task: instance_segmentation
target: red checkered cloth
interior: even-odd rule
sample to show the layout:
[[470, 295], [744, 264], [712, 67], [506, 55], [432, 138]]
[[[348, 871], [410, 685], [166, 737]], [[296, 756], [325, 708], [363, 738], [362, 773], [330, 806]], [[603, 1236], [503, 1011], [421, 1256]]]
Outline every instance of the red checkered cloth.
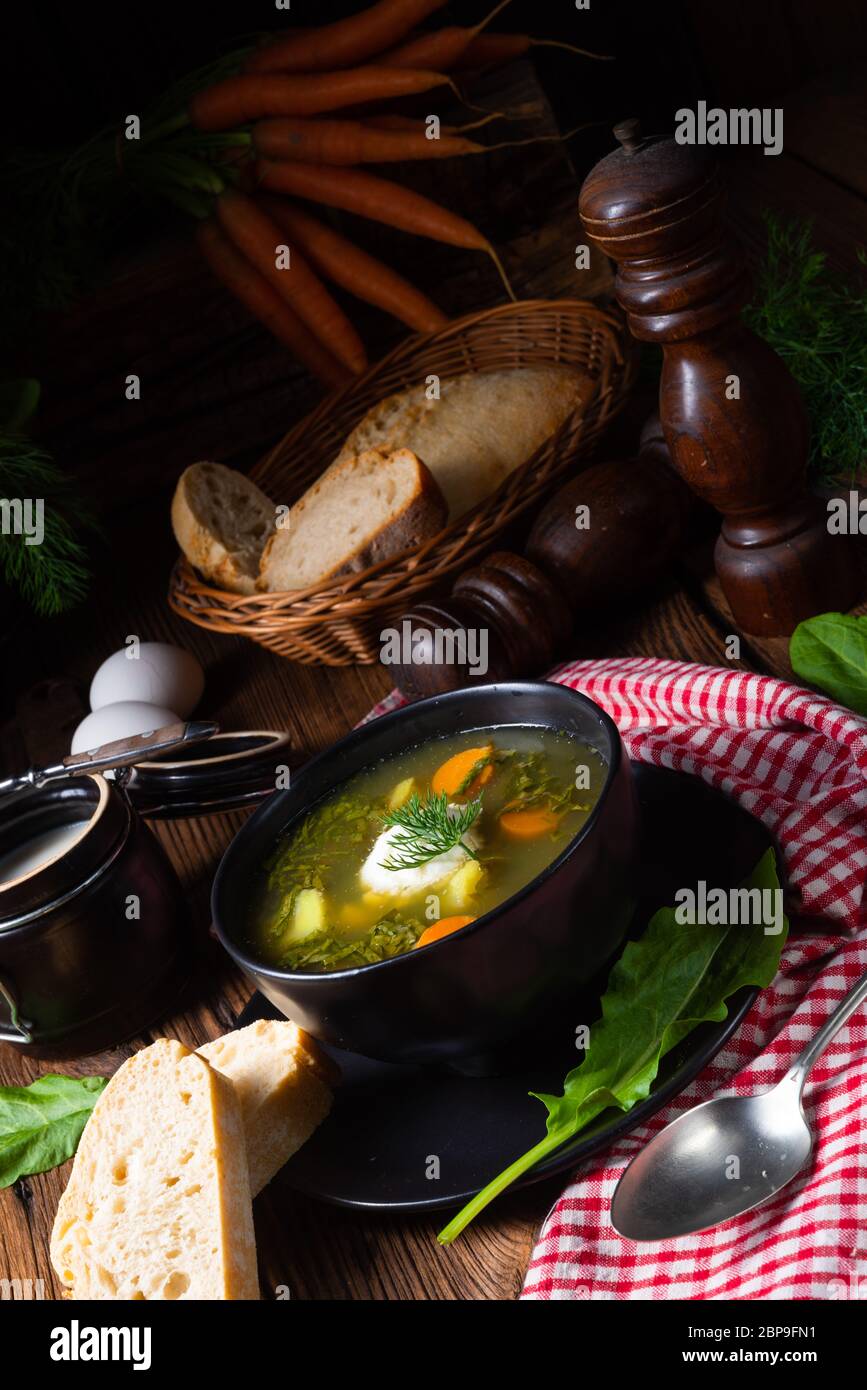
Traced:
[[[613, 1190], [628, 1160], [677, 1114], [714, 1095], [743, 1094], [767, 1088], [782, 1078], [795, 1055], [867, 968], [867, 722], [829, 700], [774, 678], [647, 657], [578, 662], [560, 667], [548, 678], [586, 693], [618, 723], [630, 758], [697, 775], [735, 799], [771, 830], [784, 861], [790, 914], [815, 933], [787, 945], [778, 976], [757, 1000], [733, 1038], [689, 1088], [653, 1118], [586, 1165], [550, 1210], [527, 1272], [524, 1299], [866, 1299], [867, 1287], [867, 1229], [867, 1024], [861, 1010], [843, 1028], [810, 1074], [804, 1108], [817, 1139], [811, 1164], [775, 1200], [708, 1232], [661, 1243], [634, 1243], [617, 1236], [609, 1222]], [[372, 712], [377, 715], [402, 703], [395, 693]], [[841, 943], [818, 933], [849, 929]]]

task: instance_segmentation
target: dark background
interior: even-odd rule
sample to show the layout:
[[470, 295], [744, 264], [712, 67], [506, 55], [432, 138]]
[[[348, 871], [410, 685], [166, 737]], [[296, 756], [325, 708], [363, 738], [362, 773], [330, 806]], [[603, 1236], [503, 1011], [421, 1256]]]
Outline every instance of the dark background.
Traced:
[[[672, 130], [676, 110], [704, 98], [711, 106], [784, 106], [786, 151], [778, 158], [719, 146], [715, 156], [728, 163], [734, 226], [753, 265], [765, 250], [761, 209], [814, 219], [817, 245], [828, 252], [830, 268], [852, 274], [858, 243], [865, 242], [867, 35], [865, 0], [704, 0], [592, 1], [589, 11], [576, 11], [573, 0], [513, 0], [491, 27], [534, 34], [614, 55], [616, 62], [591, 62], [561, 50], [536, 46], [530, 54], [562, 132], [589, 120], [600, 123], [570, 142], [576, 204], [579, 181], [612, 146], [611, 125], [637, 115], [648, 135]], [[108, 326], [85, 293], [66, 323], [40, 322], [11, 339], [11, 360], [0, 358], [0, 376], [33, 375], [43, 382], [43, 398], [33, 428], [105, 523], [107, 543], [93, 542], [94, 595], [117, 587], [116, 560], [136, 536], [154, 583], [164, 584], [175, 552], [168, 528], [169, 483], [191, 457], [213, 457], [242, 468], [253, 462], [298, 418], [293, 402], [283, 403], [280, 361], [265, 333], [237, 312], [205, 272], [206, 312], [178, 307], [172, 326], [159, 317], [151, 279], [138, 300], [118, 300], [117, 318]], [[114, 0], [75, 4], [44, 0], [40, 4], [5, 8], [0, 23], [0, 148], [73, 146], [132, 112], [144, 112], [173, 81], [262, 33], [297, 25], [322, 24], [363, 7], [362, 0], [292, 0], [290, 13], [276, 9], [272, 0]], [[20, 687], [36, 678], [59, 631], [80, 623], [94, 605], [52, 621], [34, 619], [10, 590], [0, 590], [0, 718], [15, 704], [9, 651], [17, 651], [13, 682]], [[189, 218], [164, 207], [149, 211], [133, 201], [131, 217], [96, 265], [95, 286], [112, 289], [120, 263], [158, 259], [161, 244], [189, 238]], [[413, 240], [384, 228], [361, 228], [358, 241], [437, 297], [455, 258], [452, 248], [425, 248], [425, 267], [415, 266]], [[143, 361], [150, 385], [130, 439], [130, 412], [117, 405], [119, 365], [135, 371]], [[495, 0], [454, 0], [430, 22], [473, 24], [489, 13]], [[519, 220], [528, 232], [546, 221], [550, 210], [518, 184]], [[178, 284], [194, 294], [190, 259]], [[16, 198], [15, 181], [2, 181], [0, 198]], [[484, 175], [480, 170], [476, 195], [485, 200]], [[69, 251], [57, 245], [58, 264]]]
[[[867, 56], [867, 11], [862, 0], [733, 0], [654, 0], [591, 0], [590, 10], [577, 12], [571, 0], [513, 0], [491, 27], [554, 37], [618, 57], [616, 64], [586, 64], [554, 50], [536, 49], [533, 56], [565, 128], [600, 112], [615, 121], [629, 114], [640, 114], [648, 129], [670, 129], [674, 110], [702, 98], [727, 104], [777, 105], [785, 94], [816, 75]], [[41, 143], [77, 139], [121, 113], [140, 108], [168, 82], [222, 52], [238, 39], [295, 25], [322, 24], [363, 7], [355, 0], [292, 0], [290, 12], [275, 9], [273, 0], [196, 3], [186, 0], [71, 4], [44, 2], [5, 10], [0, 60], [3, 139]], [[475, 23], [492, 10], [494, 0], [455, 0], [432, 22]], [[603, 131], [598, 143], [602, 153], [611, 146]]]

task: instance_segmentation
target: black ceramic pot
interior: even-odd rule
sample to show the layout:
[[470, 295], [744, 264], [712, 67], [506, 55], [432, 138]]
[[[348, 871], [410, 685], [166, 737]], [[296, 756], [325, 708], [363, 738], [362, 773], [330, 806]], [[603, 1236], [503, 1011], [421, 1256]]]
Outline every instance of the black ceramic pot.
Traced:
[[[384, 1060], [422, 1063], [488, 1055], [522, 1033], [547, 1023], [611, 958], [624, 938], [634, 906], [633, 870], [638, 850], [638, 816], [629, 763], [615, 725], [593, 701], [563, 686], [541, 682], [500, 684], [463, 689], [412, 704], [363, 726], [306, 766], [288, 790], [275, 793], [245, 824], [226, 852], [217, 873], [212, 894], [212, 918], [223, 945], [274, 1005], [313, 1035], [336, 1046]], [[608, 765], [608, 774], [598, 802], [586, 824], [548, 868], [504, 904], [434, 946], [372, 965], [324, 974], [293, 972], [260, 964], [243, 944], [253, 882], [279, 835], [306, 810], [355, 773], [427, 739], [483, 728], [510, 725], [545, 727], [568, 733], [594, 747]]]
[[119, 787], [97, 775], [85, 774], [0, 803], [0, 855], [43, 833], [86, 820], [86, 830], [52, 861], [0, 885], [0, 1039], [43, 1057], [77, 1056], [100, 1050], [140, 1031], [159, 1015], [185, 978], [191, 960], [190, 937], [178, 880], [166, 855]]

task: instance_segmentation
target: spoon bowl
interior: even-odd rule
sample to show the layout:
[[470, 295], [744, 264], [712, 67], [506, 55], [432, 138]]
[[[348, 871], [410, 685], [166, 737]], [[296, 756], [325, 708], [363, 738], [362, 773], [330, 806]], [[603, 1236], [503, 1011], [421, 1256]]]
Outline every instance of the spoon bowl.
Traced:
[[611, 1222], [620, 1235], [639, 1242], [673, 1238], [715, 1226], [757, 1206], [779, 1191], [804, 1167], [811, 1154], [813, 1138], [800, 1104], [797, 1086], [788, 1078], [766, 1093], [755, 1096], [719, 1098], [698, 1106], [670, 1124], [632, 1161], [617, 1186], [611, 1208]]

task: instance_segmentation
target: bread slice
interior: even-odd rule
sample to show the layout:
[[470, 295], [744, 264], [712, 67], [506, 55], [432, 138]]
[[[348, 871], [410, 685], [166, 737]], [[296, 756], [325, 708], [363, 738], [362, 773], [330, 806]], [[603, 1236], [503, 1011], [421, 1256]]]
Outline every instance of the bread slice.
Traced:
[[590, 397], [591, 381], [566, 367], [529, 367], [470, 373], [441, 381], [439, 399], [430, 399], [428, 387], [423, 384], [386, 398], [369, 411], [348, 437], [332, 468], [339, 468], [349, 458], [371, 449], [390, 451], [399, 448], [410, 450], [425, 462], [447, 500], [449, 520], [454, 521], [496, 490], [513, 470], [528, 459]]
[[306, 588], [345, 573], [359, 572], [437, 534], [446, 523], [446, 503], [425, 465], [407, 448], [391, 451], [369, 450], [345, 458], [338, 467], [332, 468], [300, 498], [268, 542], [263, 553], [258, 588], [270, 591], [288, 591]]
[[259, 1298], [249, 1175], [239, 1103], [231, 1081], [178, 1041], [162, 1039], [134, 1055], [119, 1069], [101, 1095], [84, 1130], [68, 1184], [59, 1205], [51, 1237], [51, 1260], [60, 1278], [76, 1300], [254, 1300]]
[[296, 1151], [301, 1148], [330, 1110], [332, 1098], [329, 1082], [336, 1080], [337, 1070], [304, 1032], [291, 1022], [261, 1020], [200, 1047], [199, 1054], [233, 1083], [238, 1097], [246, 1140], [251, 1192], [255, 1198]]
[[187, 467], [178, 482], [171, 507], [172, 525], [177, 542], [191, 565], [216, 586], [237, 593], [250, 594], [254, 592], [262, 550], [275, 525], [276, 507], [259, 488], [242, 474], [217, 463], [203, 462]]

